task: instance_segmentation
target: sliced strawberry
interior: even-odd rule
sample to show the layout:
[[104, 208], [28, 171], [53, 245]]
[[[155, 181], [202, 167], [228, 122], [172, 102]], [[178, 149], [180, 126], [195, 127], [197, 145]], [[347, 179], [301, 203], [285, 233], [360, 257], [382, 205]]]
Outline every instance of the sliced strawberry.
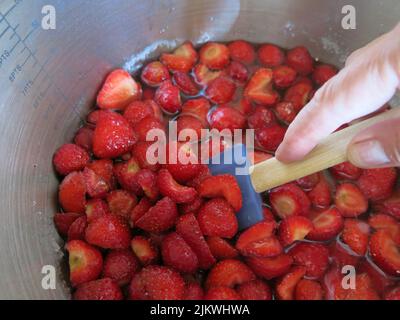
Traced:
[[184, 300], [203, 300], [204, 296], [204, 292], [202, 287], [197, 282], [193, 282], [187, 284], [185, 289]]
[[247, 265], [253, 270], [256, 275], [267, 280], [269, 280], [281, 276], [285, 274], [289, 271], [292, 264], [293, 260], [288, 254], [282, 254], [275, 257], [267, 258], [247, 257], [246, 260]]
[[227, 75], [237, 83], [240, 85], [242, 85], [247, 82], [249, 75], [249, 73], [246, 67], [241, 63], [236, 61], [232, 61], [226, 69], [225, 72], [226, 70]]
[[306, 268], [306, 277], [318, 279], [324, 274], [328, 267], [329, 263], [329, 251], [327, 247], [321, 244], [313, 243], [307, 243], [303, 242], [297, 244], [290, 249], [288, 253], [293, 259], [295, 265], [302, 266]]
[[210, 104], [208, 100], [204, 98], [197, 98], [195, 99], [188, 100], [183, 104], [182, 109], [182, 115], [185, 114], [191, 115], [196, 117], [201, 120], [203, 124], [207, 124], [207, 115], [209, 111], [210, 107]]
[[300, 111], [308, 102], [311, 99], [313, 91], [313, 88], [311, 84], [310, 84], [302, 82], [295, 84], [287, 89], [285, 93], [284, 100], [284, 101], [289, 102], [291, 102], [296, 112]]
[[279, 88], [286, 88], [292, 85], [294, 82], [297, 76], [297, 72], [292, 68], [288, 66], [283, 65], [276, 67], [273, 71], [273, 76], [274, 84]]
[[269, 198], [273, 209], [278, 216], [283, 219], [289, 216], [296, 215], [302, 215], [306, 216], [308, 214], [310, 207], [310, 202], [306, 194], [295, 183], [290, 183], [274, 189], [270, 193]]
[[229, 106], [220, 106], [212, 111], [209, 118], [209, 123], [211, 128], [216, 129], [220, 131], [227, 129], [232, 132], [236, 129], [244, 129], [246, 124], [246, 119], [242, 113], [236, 109]]
[[362, 172], [362, 169], [356, 167], [352, 164], [349, 162], [344, 162], [342, 163], [337, 165], [331, 168], [330, 167], [330, 171], [336, 179], [341, 180], [357, 180], [360, 176]]
[[137, 174], [140, 170], [139, 162], [136, 158], [132, 156], [128, 161], [116, 163], [114, 166], [114, 174], [122, 188], [137, 195], [141, 195], [141, 188], [137, 181]]
[[138, 258], [141, 264], [141, 265], [145, 266], [156, 263], [159, 255], [157, 249], [149, 238], [146, 238], [142, 236], [136, 236], [132, 238], [131, 243], [131, 248], [136, 257]]
[[313, 70], [313, 66], [314, 62], [309, 52], [305, 47], [300, 46], [292, 49], [288, 51], [287, 56], [287, 64], [298, 72], [299, 74], [304, 76], [310, 74]]
[[393, 238], [384, 230], [378, 230], [371, 236], [369, 244], [370, 254], [374, 262], [383, 270], [387, 273], [394, 276], [400, 276], [400, 245], [396, 244]]
[[109, 74], [106, 79], [97, 97], [97, 105], [102, 109], [110, 109], [123, 110], [131, 101], [139, 99], [141, 92], [140, 87], [137, 82], [133, 79], [129, 73], [124, 70], [120, 69], [116, 69]]
[[109, 190], [109, 185], [103, 178], [98, 175], [91, 169], [87, 167], [86, 166], [82, 173], [85, 181], [87, 193], [90, 197], [95, 198], [104, 198]]
[[193, 67], [198, 58], [197, 52], [194, 48], [192, 43], [188, 41], [184, 43], [179, 47], [175, 49], [173, 53], [163, 53], [161, 56], [161, 61], [170, 71], [174, 71], [189, 72]]
[[231, 101], [234, 95], [236, 90], [236, 86], [230, 78], [221, 76], [209, 82], [205, 93], [207, 97], [208, 97], [210, 101], [216, 104], [222, 104], [227, 103]]
[[204, 297], [204, 300], [240, 300], [240, 296], [239, 295], [234, 289], [227, 287], [213, 287], [208, 290]]
[[332, 264], [336, 266], [341, 267], [348, 265], [356, 267], [359, 263], [361, 257], [356, 254], [356, 253], [349, 249], [349, 247], [341, 241], [333, 241], [329, 247], [330, 256]]
[[173, 79], [175, 83], [184, 94], [190, 96], [195, 96], [199, 93], [200, 89], [194, 81], [192, 77], [187, 73], [178, 71], [173, 73]]
[[361, 274], [357, 274], [355, 281], [357, 286], [353, 289], [344, 289], [340, 283], [337, 284], [335, 292], [335, 300], [380, 300], [379, 296], [374, 289], [370, 277], [365, 272]]
[[77, 290], [74, 292], [73, 297], [74, 300], [123, 300], [123, 295], [120, 288], [116, 282], [109, 278], [104, 278], [98, 280], [90, 281], [82, 284], [78, 286]]
[[272, 68], [275, 67], [282, 65], [285, 59], [285, 54], [283, 50], [276, 46], [271, 44], [265, 44], [260, 46], [257, 53], [259, 62], [264, 66]]
[[89, 223], [94, 220], [110, 212], [108, 205], [104, 200], [100, 199], [92, 199], [87, 201], [86, 207], [85, 211], [87, 219]]
[[374, 201], [382, 200], [390, 197], [393, 191], [394, 186], [397, 177], [397, 173], [395, 168], [380, 168], [378, 169], [367, 169], [363, 171], [357, 182], [358, 185], [361, 190], [368, 199]]
[[126, 108], [123, 113], [124, 118], [128, 121], [131, 126], [133, 127], [137, 124], [143, 119], [147, 117], [155, 117], [154, 111], [150, 105], [144, 101], [135, 101], [130, 104]]
[[203, 86], [207, 86], [210, 82], [222, 75], [222, 71], [213, 71], [208, 68], [205, 64], [199, 63], [194, 67], [193, 71], [194, 77], [197, 83]]
[[110, 214], [107, 214], [91, 222], [86, 229], [85, 236], [86, 241], [91, 244], [95, 245], [102, 248], [111, 249], [124, 249], [129, 247], [131, 235], [128, 225], [125, 222], [122, 217]]
[[337, 69], [331, 65], [323, 64], [321, 64], [316, 66], [313, 72], [312, 77], [313, 81], [319, 86], [321, 86], [331, 78], [337, 74]]
[[129, 287], [129, 298], [132, 300], [179, 300], [183, 299], [185, 291], [185, 283], [182, 277], [175, 271], [167, 267], [161, 266], [147, 266], [134, 276]]
[[328, 182], [322, 173], [319, 173], [318, 183], [310, 190], [307, 194], [312, 204], [315, 208], [324, 209], [328, 208], [330, 205], [332, 201], [332, 193], [330, 184]]
[[152, 204], [150, 200], [148, 198], [144, 197], [139, 201], [139, 202], [133, 209], [130, 214], [130, 220], [129, 220], [131, 228], [135, 227], [135, 225], [138, 219], [142, 217], [152, 206]]
[[121, 216], [125, 218], [129, 218], [130, 213], [133, 208], [137, 203], [137, 199], [135, 196], [124, 190], [114, 190], [107, 195], [107, 202], [111, 213]]
[[386, 299], [384, 300], [400, 300], [400, 286], [398, 286], [391, 290], [386, 293], [384, 298]]
[[[149, 169], [155, 172], [156, 171], [160, 168], [160, 164], [158, 162], [154, 163], [150, 163], [148, 160], [147, 153], [152, 151], [148, 149], [154, 144], [154, 142], [146, 141], [139, 141], [133, 146], [132, 153], [134, 157], [135, 157], [140, 167], [141, 168], [146, 169], [144, 168]], [[159, 154], [155, 153], [155, 157]], [[152, 156], [152, 153], [150, 153], [150, 156]]]
[[274, 113], [269, 109], [263, 106], [256, 106], [251, 114], [249, 115], [247, 119], [248, 125], [249, 128], [254, 129], [260, 129], [275, 123], [276, 119]]
[[58, 233], [62, 236], [67, 236], [69, 228], [75, 220], [82, 216], [81, 214], [77, 213], [56, 213], [54, 216], [54, 223], [57, 229]]
[[194, 273], [198, 269], [199, 265], [198, 259], [196, 255], [191, 248], [179, 234], [173, 232], [166, 236], [163, 240], [161, 247], [162, 256], [164, 264], [184, 273]]
[[248, 98], [252, 101], [259, 104], [269, 106], [275, 104], [279, 98], [279, 94], [273, 89], [273, 73], [271, 69], [263, 68], [259, 68], [253, 75], [250, 79], [246, 87], [244, 92], [244, 96]]
[[230, 53], [228, 48], [226, 45], [214, 42], [210, 42], [202, 46], [199, 53], [201, 63], [205, 64], [208, 68], [213, 69], [218, 69], [216, 70], [222, 69], [229, 64], [230, 58]]
[[210, 249], [212, 254], [215, 258], [219, 260], [236, 258], [238, 256], [238, 252], [229, 242], [222, 238], [213, 236], [215, 237], [207, 237], [206, 241]]
[[308, 218], [301, 216], [289, 216], [280, 223], [279, 228], [279, 238], [283, 246], [288, 246], [294, 242], [299, 240], [303, 240], [313, 228], [313, 224]]
[[354, 219], [345, 219], [344, 224], [344, 228], [342, 234], [342, 238], [343, 242], [347, 244], [351, 249], [353, 251], [359, 255], [364, 256], [367, 250], [369, 238], [369, 225], [365, 222]]
[[67, 236], [68, 241], [77, 240], [84, 240], [85, 235], [85, 231], [87, 227], [87, 219], [85, 215], [82, 215], [82, 216], [76, 219], [71, 225], [68, 231], [68, 238]]
[[255, 133], [256, 133], [256, 140], [262, 148], [266, 151], [272, 152], [276, 150], [283, 140], [284, 137], [286, 132], [286, 128], [278, 124], [272, 124], [272, 125], [258, 129]]
[[72, 172], [65, 177], [61, 183], [59, 187], [58, 199], [64, 211], [69, 212], [84, 213], [86, 201], [85, 197], [86, 191], [86, 186], [85, 181], [82, 174], [77, 172]]
[[363, 259], [357, 267], [357, 273], [361, 274], [364, 273], [368, 274], [372, 284], [372, 286], [376, 291], [378, 293], [382, 295], [386, 291], [390, 288], [396, 283], [396, 279], [392, 276], [388, 275], [384, 272], [369, 259]]
[[180, 217], [176, 225], [176, 230], [179, 235], [184, 239], [196, 254], [199, 260], [199, 264], [200, 268], [204, 269], [208, 269], [215, 263], [215, 259], [212, 254], [209, 247], [206, 242], [204, 238], [199, 225], [194, 215], [192, 214], [188, 214]]
[[84, 168], [89, 161], [89, 155], [86, 150], [75, 144], [65, 144], [59, 148], [56, 152], [53, 158], [53, 163], [56, 170], [59, 174], [63, 175], [67, 175], [74, 171], [78, 171]]
[[335, 202], [336, 206], [344, 217], [356, 217], [362, 214], [367, 211], [368, 207], [368, 202], [359, 188], [355, 185], [351, 183], [343, 183], [336, 187]]
[[146, 65], [143, 69], [141, 75], [141, 80], [146, 84], [149, 86], [158, 86], [164, 81], [170, 79], [170, 75], [168, 69], [161, 62], [157, 61], [153, 61]]
[[160, 200], [141, 217], [136, 221], [136, 226], [141, 229], [149, 232], [158, 233], [165, 231], [171, 228], [175, 223], [178, 216], [177, 208], [175, 203], [168, 197], [164, 197], [164, 198]]
[[314, 227], [312, 231], [307, 235], [307, 239], [318, 241], [322, 241], [329, 240], [336, 236], [340, 233], [343, 228], [343, 218], [339, 211], [334, 207], [331, 208], [319, 213], [317, 212], [311, 214], [311, 219]]
[[276, 116], [278, 119], [286, 124], [290, 124], [294, 120], [297, 115], [297, 111], [292, 102], [287, 102], [283, 101], [276, 104], [274, 108]]
[[229, 43], [228, 47], [230, 54], [231, 59], [245, 64], [250, 64], [254, 62], [256, 56], [254, 48], [249, 42], [242, 40], [237, 40], [230, 43]]
[[323, 290], [320, 283], [314, 280], [302, 279], [297, 284], [295, 291], [295, 300], [323, 300], [324, 297]]
[[104, 260], [103, 275], [104, 278], [109, 278], [113, 280], [120, 286], [124, 286], [130, 283], [133, 276], [139, 269], [139, 262], [130, 249], [124, 249], [122, 250], [113, 250], [108, 253]]
[[110, 112], [107, 112], [105, 116], [100, 117], [95, 129], [93, 139], [93, 151], [97, 158], [112, 158], [117, 157], [129, 151], [135, 143], [137, 139], [133, 130], [130, 126], [126, 119], [119, 114]]
[[296, 288], [296, 287], [299, 282], [304, 276], [306, 273], [306, 268], [301, 266], [297, 266], [299, 267], [295, 267], [288, 273], [279, 280], [276, 286], [276, 294], [278, 299], [281, 300], [294, 300], [294, 296]]
[[111, 190], [115, 188], [116, 183], [113, 171], [113, 164], [112, 160], [108, 159], [103, 159], [99, 160], [95, 160], [88, 164], [87, 167], [92, 170], [108, 184], [110, 189]]
[[237, 291], [242, 299], [245, 300], [272, 300], [272, 293], [270, 288], [264, 281], [260, 280], [257, 279], [240, 285], [238, 286]]
[[155, 94], [155, 100], [158, 104], [165, 112], [170, 114], [174, 114], [181, 111], [182, 102], [181, 100], [180, 91], [178, 87], [172, 84], [171, 80], [166, 80], [160, 85]]
[[206, 202], [200, 209], [197, 217], [201, 230], [204, 235], [213, 236], [217, 236], [225, 238], [231, 238], [237, 233], [238, 229], [238, 222], [235, 213], [233, 209], [227, 201], [222, 198], [216, 198]]
[[202, 198], [198, 196], [196, 196], [196, 198], [190, 203], [181, 204], [179, 207], [179, 212], [182, 214], [187, 214], [191, 213], [197, 215], [198, 212], [201, 207], [204, 203], [205, 200]]
[[152, 201], [154, 201], [158, 200], [159, 196], [159, 190], [157, 180], [157, 174], [152, 171], [148, 169], [141, 169], [136, 175], [136, 179], [139, 186], [140, 186], [144, 193], [146, 197]]
[[369, 217], [368, 222], [369, 225], [376, 230], [384, 230], [393, 238], [395, 242], [400, 244], [400, 223], [396, 221], [393, 217], [390, 216], [385, 214], [374, 214]]
[[66, 249], [69, 254], [69, 269], [70, 279], [72, 286], [76, 286], [83, 283], [93, 280], [97, 279], [100, 274], [102, 270], [103, 262], [102, 256], [99, 250], [83, 241], [79, 240], [74, 240], [66, 243]]
[[254, 280], [256, 279], [255, 275], [252, 270], [248, 267], [242, 262], [238, 260], [232, 259], [228, 259], [219, 262], [211, 269], [208, 275], [205, 285], [207, 289], [214, 287], [228, 287], [233, 288], [238, 285]]
[[375, 209], [386, 213], [399, 220], [400, 220], [400, 191], [396, 190], [390, 197], [382, 201], [375, 204], [374, 207]]
[[157, 180], [157, 184], [159, 188], [160, 192], [163, 196], [170, 197], [174, 202], [179, 203], [190, 203], [194, 201], [197, 196], [197, 191], [193, 188], [184, 186], [177, 183], [169, 172], [169, 171], [165, 169], [161, 169], [158, 174]]
[[315, 174], [312, 174], [296, 180], [296, 182], [304, 191], [308, 191], [315, 187], [320, 180], [320, 175], [317, 173], [313, 173]]

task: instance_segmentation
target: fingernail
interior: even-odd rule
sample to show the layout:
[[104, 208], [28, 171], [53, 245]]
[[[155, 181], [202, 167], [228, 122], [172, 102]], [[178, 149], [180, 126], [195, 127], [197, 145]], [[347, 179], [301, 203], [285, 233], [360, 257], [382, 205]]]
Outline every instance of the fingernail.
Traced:
[[351, 145], [348, 150], [348, 157], [350, 162], [359, 167], [367, 168], [389, 164], [390, 160], [385, 151], [381, 143], [377, 140], [372, 139], [358, 142]]

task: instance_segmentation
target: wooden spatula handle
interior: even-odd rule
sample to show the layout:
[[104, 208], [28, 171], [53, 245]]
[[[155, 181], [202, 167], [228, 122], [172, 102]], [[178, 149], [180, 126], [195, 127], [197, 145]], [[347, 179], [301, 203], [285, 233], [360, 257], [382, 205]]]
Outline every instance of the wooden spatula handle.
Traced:
[[347, 160], [347, 146], [355, 135], [362, 130], [378, 122], [400, 116], [400, 108], [393, 109], [357, 123], [330, 135], [326, 138], [317, 146], [301, 161], [285, 164], [279, 161], [275, 157], [255, 165], [250, 168], [251, 179], [254, 187], [257, 192], [262, 192], [283, 184], [287, 183], [308, 175], [328, 168]]

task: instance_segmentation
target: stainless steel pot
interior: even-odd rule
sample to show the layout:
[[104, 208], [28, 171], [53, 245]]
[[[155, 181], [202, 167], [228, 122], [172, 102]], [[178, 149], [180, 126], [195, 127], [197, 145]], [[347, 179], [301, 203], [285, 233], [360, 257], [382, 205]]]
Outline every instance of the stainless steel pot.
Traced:
[[[272, 42], [288, 48], [302, 43], [310, 48], [313, 55], [325, 61], [340, 65], [348, 53], [393, 27], [400, 17], [400, 3], [396, 0], [367, 1], [363, 0], [189, 0], [31, 0], [0, 0], [0, 186], [0, 298], [37, 299], [61, 299], [70, 297], [63, 267], [63, 245], [53, 226], [52, 218], [56, 210], [57, 181], [52, 169], [51, 158], [56, 148], [73, 137], [84, 116], [93, 105], [95, 94], [104, 77], [112, 68], [123, 65], [133, 72], [139, 66], [141, 61], [186, 39], [196, 42], [242, 38], [256, 42]], [[355, 6], [357, 30], [344, 30], [341, 25], [343, 5]], [[43, 269], [47, 265], [54, 266], [56, 271], [56, 289], [44, 289], [42, 285]], [[45, 5], [51, 5], [55, 8], [56, 30], [43, 30], [42, 21], [50, 11], [42, 10]]]

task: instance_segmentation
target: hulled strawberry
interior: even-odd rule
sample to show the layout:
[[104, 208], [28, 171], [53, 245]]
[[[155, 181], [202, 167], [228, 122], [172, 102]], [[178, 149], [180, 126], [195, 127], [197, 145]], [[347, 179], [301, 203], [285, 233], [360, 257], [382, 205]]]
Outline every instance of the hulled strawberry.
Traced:
[[123, 113], [124, 118], [128, 121], [131, 126], [133, 127], [137, 124], [143, 119], [147, 117], [155, 117], [154, 111], [150, 104], [145, 101], [135, 101], [130, 104], [126, 108]]
[[236, 86], [234, 82], [230, 78], [221, 76], [209, 82], [205, 92], [205, 93], [208, 98], [212, 102], [216, 104], [222, 104], [230, 102], [232, 100], [236, 90]]
[[133, 276], [139, 269], [139, 263], [137, 259], [130, 249], [124, 249], [122, 250], [113, 250], [109, 252], [106, 256], [104, 260], [103, 275], [104, 278], [109, 278], [113, 280], [120, 286], [124, 286], [130, 283]]
[[200, 58], [200, 62], [207, 66], [209, 68], [218, 70], [222, 69], [229, 64], [230, 58], [230, 53], [228, 48], [226, 45], [214, 42], [209, 42], [203, 46], [200, 50], [199, 54]]
[[157, 61], [153, 61], [145, 66], [141, 74], [141, 79], [146, 85], [151, 86], [158, 86], [164, 81], [170, 79], [170, 75], [168, 70], [161, 62]]
[[185, 72], [189, 72], [197, 61], [198, 57], [197, 53], [193, 46], [192, 42], [185, 42], [172, 53], [165, 53], [161, 55], [161, 61], [169, 70], [173, 72], [178, 71]]
[[289, 216], [280, 223], [279, 228], [279, 238], [283, 246], [288, 246], [294, 242], [299, 240], [303, 240], [313, 228], [313, 225], [310, 219], [302, 216]]
[[313, 72], [312, 77], [312, 78], [317, 85], [321, 86], [331, 78], [336, 75], [337, 71], [337, 69], [331, 65], [325, 64], [321, 64], [316, 66]]
[[188, 114], [194, 116], [200, 120], [204, 124], [208, 123], [207, 116], [207, 115], [211, 106], [208, 100], [204, 98], [195, 98], [197, 99], [192, 99], [188, 100], [183, 104], [182, 109], [182, 115]]
[[157, 248], [151, 240], [151, 239], [147, 238], [143, 236], [136, 236], [132, 238], [131, 243], [131, 248], [133, 252], [140, 262], [142, 266], [146, 266], [151, 264], [155, 264], [158, 260], [159, 256]]
[[170, 80], [166, 80], [159, 86], [155, 94], [155, 100], [160, 106], [164, 111], [170, 114], [174, 114], [181, 111], [182, 103], [179, 88], [173, 84]]
[[85, 181], [82, 174], [78, 172], [72, 172], [64, 178], [59, 187], [58, 199], [64, 211], [69, 212], [84, 213], [85, 211], [86, 197], [85, 199], [86, 190], [86, 186]]
[[81, 214], [75, 213], [56, 213], [54, 216], [53, 220], [58, 232], [61, 236], [67, 236], [69, 228], [75, 220], [82, 216]]
[[294, 296], [296, 301], [297, 300], [323, 300], [324, 296], [323, 290], [321, 285], [319, 282], [312, 280], [306, 279], [302, 279], [297, 283]]
[[341, 237], [344, 243], [348, 245], [352, 251], [361, 256], [365, 255], [368, 247], [369, 236], [370, 230], [369, 226], [366, 222], [355, 219], [345, 219], [343, 231]]
[[253, 111], [249, 115], [247, 119], [248, 127], [252, 129], [260, 129], [264, 127], [270, 126], [276, 122], [276, 119], [274, 113], [269, 109], [263, 106], [256, 106]]
[[265, 44], [260, 46], [257, 53], [259, 62], [264, 66], [269, 67], [271, 68], [280, 66], [284, 62], [285, 58], [285, 54], [282, 49], [274, 45], [270, 44]]
[[371, 237], [369, 245], [370, 254], [374, 262], [382, 269], [389, 274], [395, 276], [400, 276], [400, 247], [389, 234], [383, 230], [377, 230]]
[[221, 70], [217, 71], [210, 70], [205, 64], [201, 63], [199, 63], [194, 67], [193, 71], [194, 77], [196, 82], [202, 86], [207, 86], [210, 82], [219, 77], [223, 74]]
[[207, 239], [206, 240], [212, 254], [215, 258], [219, 260], [236, 258], [238, 255], [238, 251], [226, 240], [220, 237], [213, 236], [211, 237], [207, 237]]
[[152, 201], [155, 201], [159, 199], [159, 194], [160, 194], [158, 185], [157, 180], [157, 174], [152, 171], [149, 169], [141, 169], [136, 175], [135, 177], [137, 181], [137, 183], [143, 191], [144, 195], [149, 199]]
[[373, 201], [376, 201], [388, 198], [392, 194], [397, 175], [395, 168], [380, 168], [378, 169], [369, 169], [363, 170], [361, 175], [357, 181], [357, 184], [363, 193], [364, 193], [365, 197]]
[[131, 211], [137, 203], [137, 198], [132, 194], [124, 190], [114, 190], [107, 195], [107, 201], [109, 209], [112, 214], [118, 215], [128, 219], [130, 215]]
[[283, 254], [273, 257], [260, 258], [256, 257], [247, 257], [245, 261], [247, 265], [251, 268], [256, 275], [267, 280], [269, 280], [281, 276], [285, 274], [289, 271], [292, 264], [293, 260], [288, 254]]
[[304, 82], [298, 82], [293, 85], [286, 90], [284, 98], [284, 101], [292, 103], [293, 106], [296, 112], [300, 111], [308, 102], [311, 99], [313, 91], [313, 88], [311, 84]]
[[296, 287], [299, 282], [303, 277], [306, 273], [306, 268], [301, 266], [298, 266], [293, 268], [290, 272], [283, 276], [278, 282], [276, 286], [276, 294], [278, 299], [281, 300], [294, 300], [294, 296]]
[[228, 47], [230, 54], [231, 59], [245, 64], [250, 64], [254, 62], [256, 55], [255, 51], [253, 47], [249, 42], [242, 40], [237, 40], [228, 44]]
[[360, 176], [362, 172], [362, 169], [356, 167], [352, 164], [349, 162], [344, 162], [342, 163], [337, 165], [331, 168], [330, 167], [330, 171], [337, 180], [357, 180]]
[[336, 188], [335, 199], [335, 205], [339, 210], [344, 217], [356, 217], [364, 213], [368, 208], [368, 202], [361, 191], [356, 185], [349, 183], [342, 183]]
[[226, 129], [232, 132], [236, 129], [244, 129], [246, 124], [246, 120], [243, 114], [239, 113], [241, 112], [229, 106], [220, 106], [212, 111], [210, 115], [209, 120], [210, 127], [219, 131]]
[[274, 84], [279, 88], [286, 88], [292, 85], [294, 82], [297, 76], [297, 72], [292, 68], [288, 66], [283, 65], [276, 67], [273, 71], [273, 76]]
[[323, 174], [319, 173], [319, 176], [317, 184], [310, 190], [307, 194], [313, 206], [314, 207], [318, 209], [324, 209], [328, 208], [331, 204], [332, 200], [332, 193], [330, 184], [328, 182]]
[[204, 297], [204, 300], [240, 300], [240, 296], [239, 295], [234, 289], [227, 287], [211, 287], [207, 292]]
[[310, 201], [305, 193], [298, 186], [292, 183], [273, 189], [270, 193], [269, 198], [273, 209], [279, 217], [283, 219], [289, 216], [296, 215], [302, 215], [304, 216], [308, 214], [310, 207]]
[[343, 228], [343, 218], [338, 209], [333, 207], [321, 212], [312, 212], [310, 216], [313, 224], [313, 230], [311, 230], [307, 236], [307, 239], [319, 241], [323, 241], [332, 239], [340, 233]]
[[265, 68], [259, 68], [253, 75], [250, 79], [246, 87], [244, 92], [244, 96], [248, 98], [252, 101], [259, 104], [269, 106], [275, 104], [279, 98], [279, 94], [273, 89], [273, 70]]
[[196, 96], [199, 92], [200, 90], [198, 86], [194, 81], [190, 74], [184, 72], [176, 71], [178, 72], [174, 72], [173, 77], [174, 82], [183, 93], [188, 96]]
[[109, 184], [100, 176], [96, 174], [93, 170], [87, 167], [85, 167], [82, 173], [83, 177], [85, 181], [87, 194], [92, 198], [104, 198], [109, 190], [110, 188]]
[[238, 286], [236, 290], [240, 296], [243, 300], [272, 300], [272, 293], [270, 287], [263, 281], [258, 279], [256, 280], [250, 281], [242, 284]]
[[313, 70], [314, 65], [313, 67], [314, 62], [309, 52], [305, 47], [300, 46], [292, 49], [287, 52], [287, 64], [294, 69], [300, 74], [302, 75], [306, 75], [310, 74]]
[[82, 148], [75, 144], [65, 144], [59, 148], [56, 152], [53, 158], [53, 163], [56, 170], [59, 174], [63, 175], [67, 175], [74, 171], [78, 171], [84, 168], [89, 161], [89, 155], [86, 150]]
[[255, 133], [256, 133], [256, 140], [262, 148], [266, 151], [272, 152], [276, 150], [280, 144], [282, 142], [286, 132], [286, 128], [285, 128], [278, 124], [272, 124], [272, 125], [258, 129]]
[[68, 231], [67, 237], [68, 241], [77, 240], [84, 240], [85, 235], [85, 231], [87, 227], [87, 219], [85, 215], [83, 215], [75, 220], [71, 225]]
[[88, 127], [83, 127], [79, 129], [75, 135], [74, 139], [74, 143], [78, 146], [82, 148], [87, 151], [92, 151], [93, 137], [94, 130]]
[[278, 119], [286, 124], [290, 124], [294, 120], [297, 115], [297, 111], [292, 102], [283, 101], [276, 104], [274, 108], [276, 116]]
[[158, 174], [157, 180], [157, 184], [161, 194], [164, 196], [170, 197], [174, 202], [179, 203], [190, 203], [194, 201], [197, 196], [197, 191], [193, 188], [184, 186], [177, 183], [167, 169], [161, 169]]
[[116, 282], [109, 278], [104, 278], [97, 280], [91, 281], [80, 285], [74, 293], [72, 298], [75, 300], [123, 300], [123, 295], [119, 287]]

